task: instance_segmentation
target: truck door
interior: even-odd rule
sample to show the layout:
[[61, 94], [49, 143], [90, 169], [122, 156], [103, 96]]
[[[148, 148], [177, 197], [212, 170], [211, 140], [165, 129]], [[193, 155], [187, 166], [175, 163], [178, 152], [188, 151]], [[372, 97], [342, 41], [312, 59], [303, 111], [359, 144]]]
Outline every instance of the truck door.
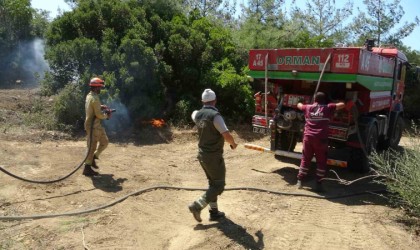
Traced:
[[402, 102], [404, 93], [405, 83], [406, 67], [405, 63], [400, 60], [397, 59], [397, 65], [395, 71], [394, 83], [392, 93], [392, 111], [402, 111]]

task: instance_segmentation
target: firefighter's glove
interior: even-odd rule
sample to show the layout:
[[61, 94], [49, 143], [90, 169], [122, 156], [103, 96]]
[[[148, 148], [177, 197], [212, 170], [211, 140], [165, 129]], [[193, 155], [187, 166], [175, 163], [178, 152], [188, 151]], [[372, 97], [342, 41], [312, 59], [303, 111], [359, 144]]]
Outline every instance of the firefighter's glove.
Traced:
[[345, 110], [349, 112], [350, 112], [355, 104], [353, 101], [350, 100], [346, 102], [345, 105]]
[[108, 120], [112, 117], [112, 113], [111, 109], [107, 108], [106, 110], [105, 108], [105, 112], [107, 115], [107, 120]]

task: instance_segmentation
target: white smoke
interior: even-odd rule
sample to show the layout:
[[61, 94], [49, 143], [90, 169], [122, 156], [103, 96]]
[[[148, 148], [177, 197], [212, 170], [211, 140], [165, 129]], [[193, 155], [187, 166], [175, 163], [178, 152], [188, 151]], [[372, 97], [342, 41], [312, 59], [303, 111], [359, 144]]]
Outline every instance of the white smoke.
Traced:
[[44, 57], [45, 53], [45, 45], [42, 39], [38, 38], [30, 41], [20, 41], [12, 51], [2, 51], [2, 57], [0, 63], [0, 78], [2, 82], [12, 84], [16, 83], [33, 86], [38, 84], [44, 77], [46, 72], [50, 70], [49, 66]]
[[112, 113], [112, 117], [108, 120], [107, 120], [102, 123], [108, 132], [113, 133], [111, 134], [118, 133], [119, 133], [126, 130], [130, 127], [131, 121], [127, 107], [119, 101], [115, 100], [114, 100], [109, 103], [107, 103], [107, 106], [112, 109], [116, 109], [116, 112]]
[[[32, 76], [33, 76], [33, 80], [42, 80], [44, 77], [46, 72], [50, 70], [48, 62], [44, 59], [45, 53], [45, 45], [44, 40], [38, 38], [30, 42], [24, 44], [20, 49], [20, 55], [23, 69]], [[33, 82], [29, 82], [29, 84], [33, 85]]]

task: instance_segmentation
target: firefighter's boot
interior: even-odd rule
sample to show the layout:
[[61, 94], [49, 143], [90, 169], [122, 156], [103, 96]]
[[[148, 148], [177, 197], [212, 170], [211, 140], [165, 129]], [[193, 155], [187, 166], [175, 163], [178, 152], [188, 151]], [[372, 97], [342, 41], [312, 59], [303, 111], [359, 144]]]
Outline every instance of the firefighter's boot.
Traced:
[[216, 221], [220, 219], [225, 218], [225, 213], [220, 211], [217, 209], [212, 209], [210, 210], [209, 211], [210, 215], [209, 220], [212, 221]]
[[296, 186], [298, 189], [302, 189], [303, 188], [302, 181], [300, 180], [298, 180]]
[[100, 167], [97, 165], [95, 160], [99, 158], [95, 155], [94, 154], [94, 158], [92, 162], [92, 166], [90, 167], [97, 169]]
[[83, 175], [88, 176], [95, 176], [99, 174], [98, 172], [94, 171], [91, 167], [91, 165], [85, 164], [84, 168]]
[[201, 215], [201, 210], [207, 206], [208, 205], [204, 197], [200, 197], [200, 198], [189, 205], [188, 207], [190, 211], [193, 215], [194, 219], [198, 222], [202, 222]]
[[218, 210], [218, 207], [217, 202], [210, 202], [209, 205], [209, 211], [210, 215], [209, 220], [212, 221], [216, 221], [220, 219], [225, 217], [225, 213]]

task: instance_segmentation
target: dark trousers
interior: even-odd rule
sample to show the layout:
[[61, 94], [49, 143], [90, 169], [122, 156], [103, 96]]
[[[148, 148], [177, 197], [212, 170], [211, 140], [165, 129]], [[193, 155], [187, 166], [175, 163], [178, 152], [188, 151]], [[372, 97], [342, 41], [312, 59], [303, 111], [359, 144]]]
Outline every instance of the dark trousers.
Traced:
[[217, 202], [217, 197], [224, 191], [225, 183], [226, 169], [224, 160], [223, 155], [219, 153], [215, 154], [199, 153], [198, 157], [197, 157], [205, 173], [208, 180], [209, 186], [205, 193], [202, 197], [208, 203], [213, 202]]
[[315, 137], [304, 136], [303, 143], [303, 153], [299, 170], [298, 177], [297, 175], [298, 180], [303, 180], [308, 173], [311, 163], [311, 161], [314, 155], [316, 160], [317, 166], [316, 177], [317, 181], [321, 181], [321, 179], [325, 177], [327, 166], [328, 141], [327, 137], [322, 139]]

